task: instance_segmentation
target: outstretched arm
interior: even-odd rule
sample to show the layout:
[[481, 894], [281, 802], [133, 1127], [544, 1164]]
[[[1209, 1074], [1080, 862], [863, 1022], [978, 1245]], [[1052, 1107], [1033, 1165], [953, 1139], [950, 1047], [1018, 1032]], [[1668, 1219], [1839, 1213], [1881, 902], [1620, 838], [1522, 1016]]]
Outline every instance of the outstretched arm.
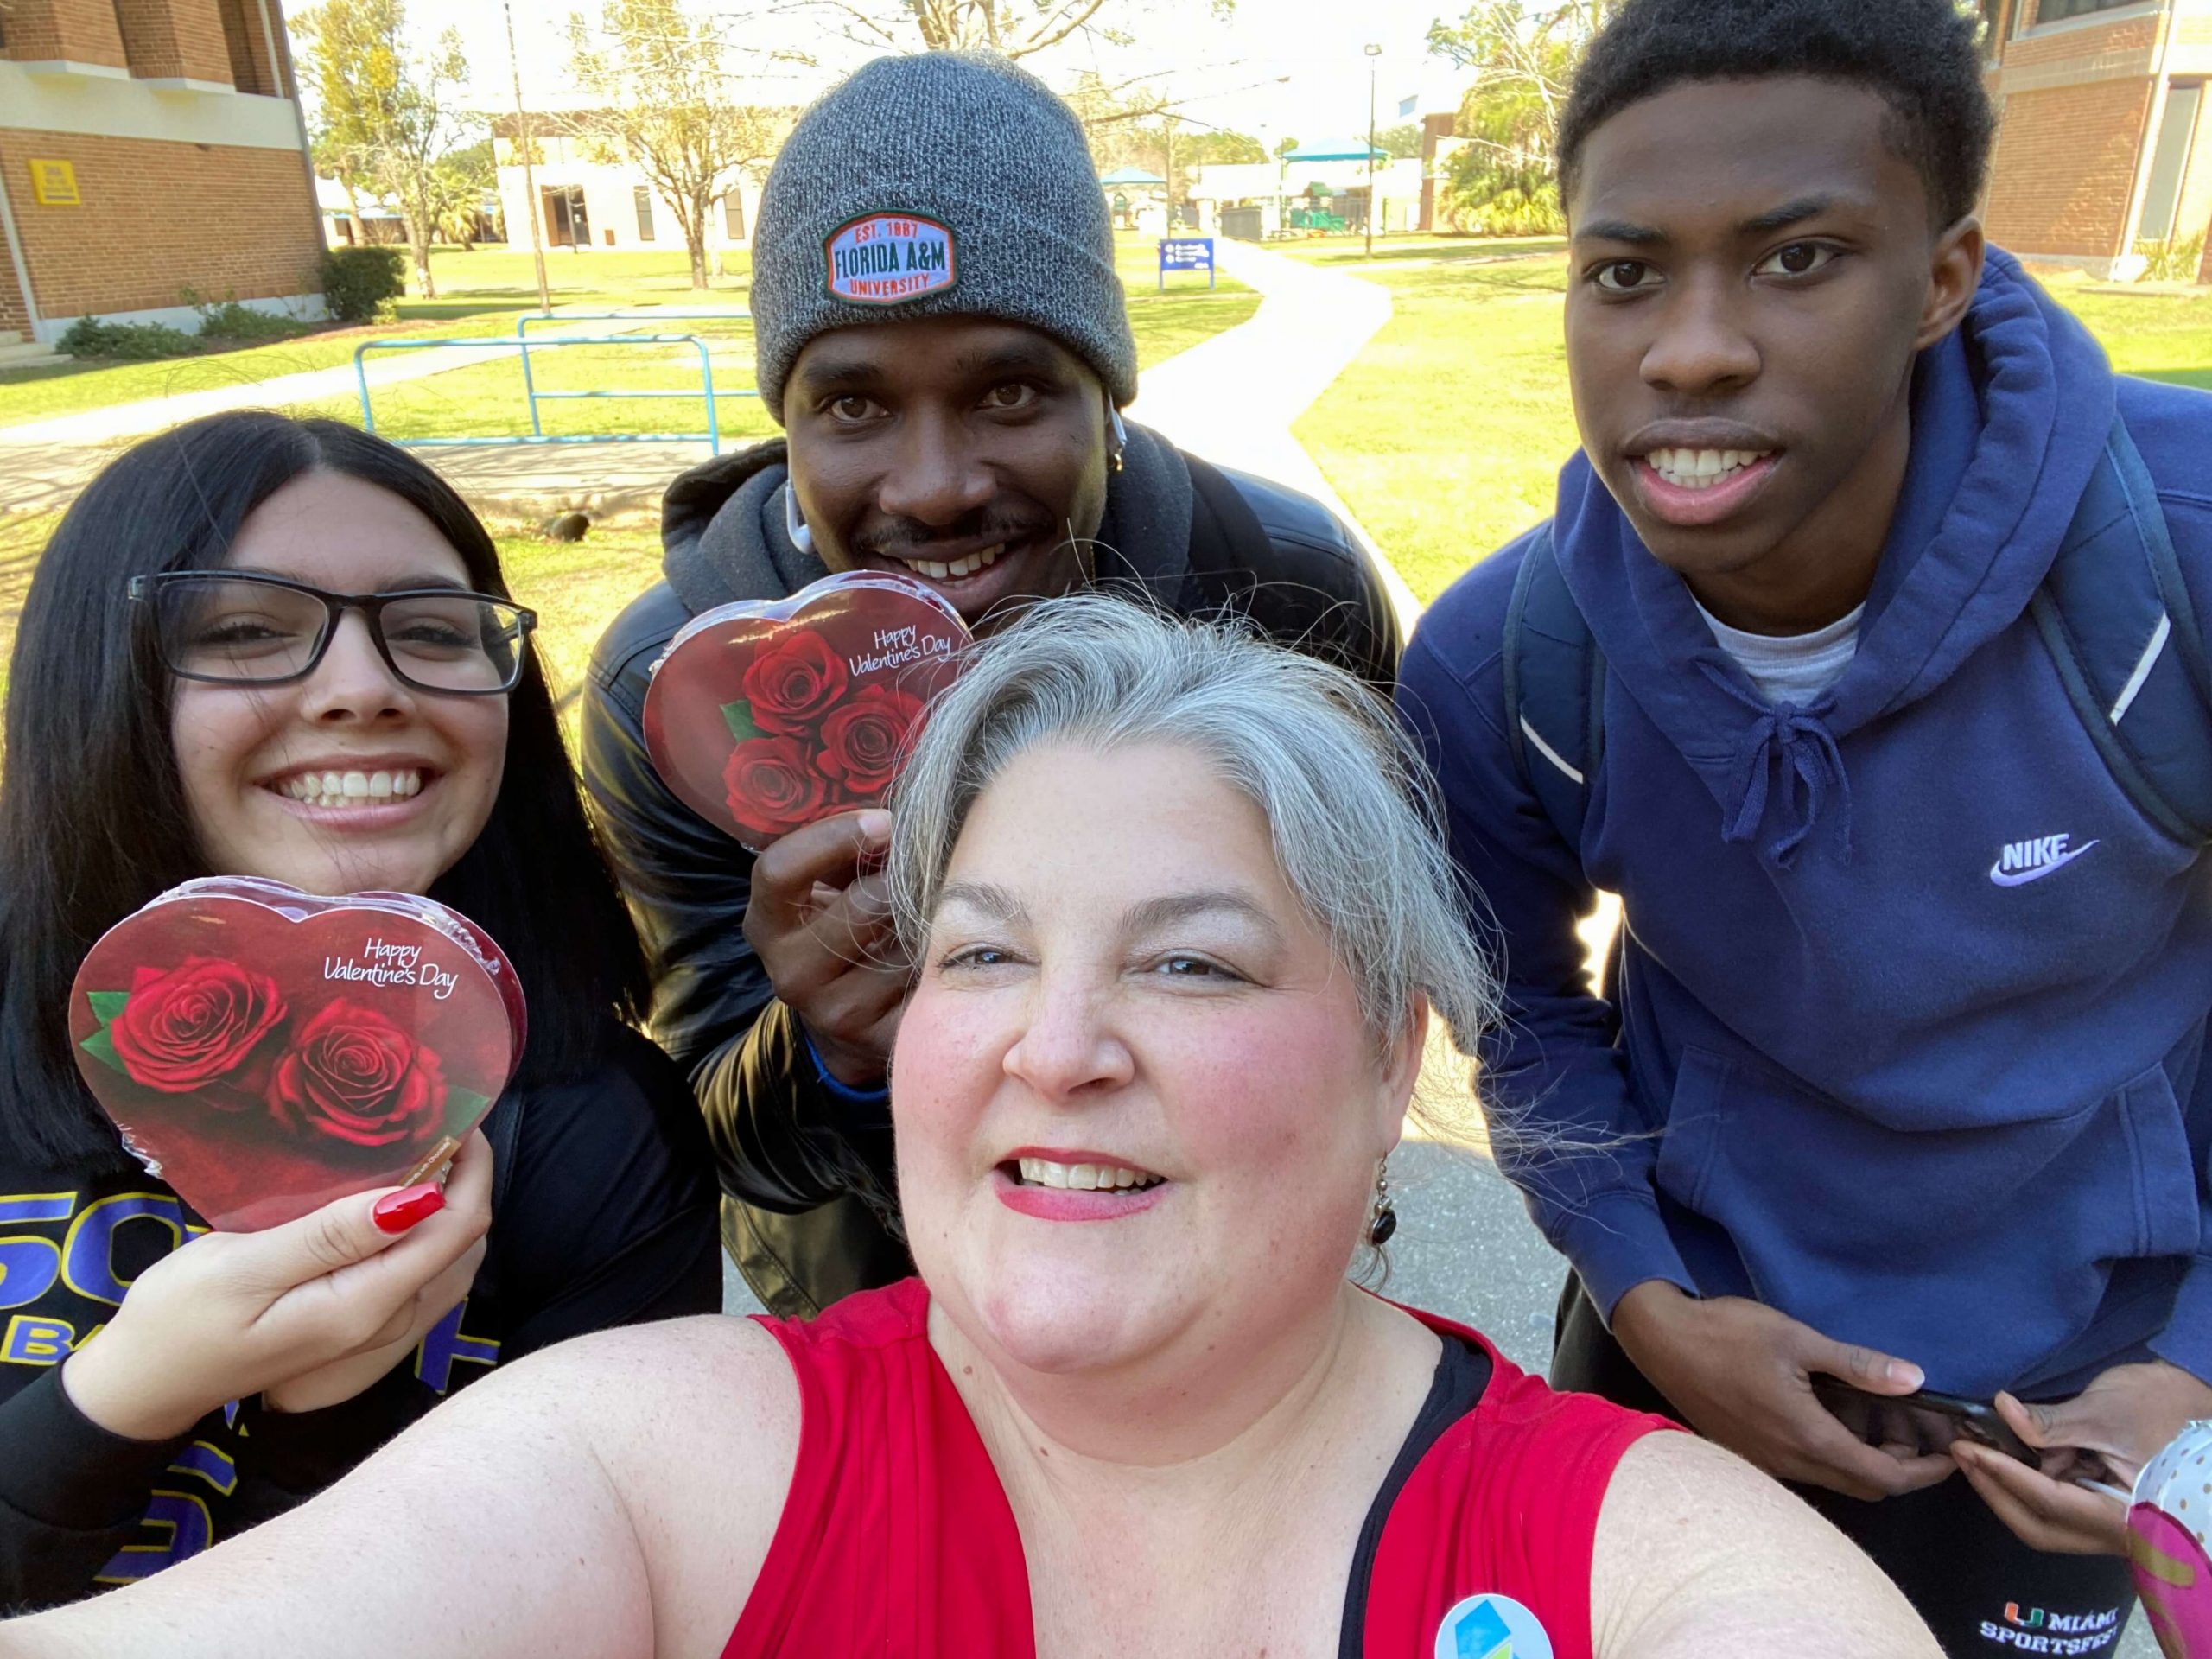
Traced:
[[798, 1390], [775, 1339], [751, 1322], [707, 1317], [582, 1338], [493, 1374], [437, 1410], [321, 1497], [277, 1520], [137, 1585], [86, 1603], [0, 1627], [0, 1659], [84, 1659], [128, 1652], [159, 1652], [174, 1659], [284, 1659], [306, 1651], [335, 1659], [383, 1659], [394, 1651], [520, 1659], [687, 1659], [719, 1654], [749, 1593], [779, 1519], [799, 1440]]
[[1795, 1659], [1854, 1659], [1874, 1653], [1890, 1659], [1938, 1659], [1940, 1649], [1898, 1591], [1860, 1551], [1802, 1501], [1732, 1454], [1688, 1434], [1655, 1433], [1641, 1438], [1624, 1454], [1613, 1475], [1599, 1516], [1591, 1567], [1592, 1626], [1597, 1659], [1700, 1659], [1715, 1653], [1789, 1654]]

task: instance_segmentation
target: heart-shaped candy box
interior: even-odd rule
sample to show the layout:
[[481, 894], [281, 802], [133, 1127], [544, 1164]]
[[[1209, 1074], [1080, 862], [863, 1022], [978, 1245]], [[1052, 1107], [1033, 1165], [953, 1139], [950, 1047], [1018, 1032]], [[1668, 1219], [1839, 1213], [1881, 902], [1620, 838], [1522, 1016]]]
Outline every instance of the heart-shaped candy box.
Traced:
[[187, 882], [109, 929], [85, 959], [72, 989], [68, 1025], [80, 1071], [132, 1153], [216, 1229], [249, 1232], [290, 1220], [346, 1193], [418, 1179], [447, 1159], [499, 1096], [520, 1057], [525, 1026], [521, 993], [512, 965], [483, 932], [446, 907], [416, 895], [377, 893], [326, 898], [257, 878], [221, 877]]
[[932, 696], [958, 674], [970, 636], [957, 611], [927, 585], [886, 572], [834, 574], [779, 601], [732, 604], [702, 613], [676, 636], [652, 673], [642, 720], [649, 755], [668, 788], [694, 810], [754, 851], [806, 823], [882, 799]]

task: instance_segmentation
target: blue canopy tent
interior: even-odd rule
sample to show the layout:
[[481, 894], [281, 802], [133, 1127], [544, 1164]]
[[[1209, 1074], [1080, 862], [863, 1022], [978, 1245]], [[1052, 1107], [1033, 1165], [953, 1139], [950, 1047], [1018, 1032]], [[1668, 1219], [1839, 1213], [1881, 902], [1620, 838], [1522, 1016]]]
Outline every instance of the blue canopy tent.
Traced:
[[1378, 147], [1371, 148], [1357, 141], [1349, 141], [1339, 144], [1325, 143], [1302, 146], [1281, 158], [1286, 163], [1325, 162], [1350, 161], [1365, 162], [1370, 160], [1379, 163], [1390, 160], [1389, 152]]

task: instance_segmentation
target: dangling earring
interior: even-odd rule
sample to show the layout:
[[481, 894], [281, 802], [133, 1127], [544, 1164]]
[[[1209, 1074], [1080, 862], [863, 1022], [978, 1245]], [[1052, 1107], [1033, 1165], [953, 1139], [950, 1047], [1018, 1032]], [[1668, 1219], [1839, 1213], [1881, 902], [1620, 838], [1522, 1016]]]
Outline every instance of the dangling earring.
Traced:
[[1109, 457], [1109, 469], [1117, 474], [1122, 471], [1125, 464], [1124, 454], [1128, 442], [1128, 432], [1119, 410], [1109, 404], [1108, 410], [1110, 427], [1115, 441], [1115, 447]]
[[1372, 1247], [1380, 1248], [1392, 1237], [1397, 1227], [1397, 1217], [1389, 1188], [1386, 1159], [1378, 1165], [1372, 1211], [1367, 1240]]
[[797, 550], [803, 554], [810, 554], [814, 550], [810, 531], [801, 516], [793, 487], [787, 482], [784, 490], [785, 525], [789, 537]]

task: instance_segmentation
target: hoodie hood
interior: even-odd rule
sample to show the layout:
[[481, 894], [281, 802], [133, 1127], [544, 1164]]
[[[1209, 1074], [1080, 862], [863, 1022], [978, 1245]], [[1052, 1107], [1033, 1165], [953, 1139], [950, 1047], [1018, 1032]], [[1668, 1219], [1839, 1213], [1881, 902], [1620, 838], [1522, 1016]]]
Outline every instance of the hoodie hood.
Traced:
[[[829, 573], [814, 552], [799, 549], [789, 535], [785, 487], [789, 474], [787, 442], [777, 438], [709, 461], [677, 476], [664, 494], [663, 510], [664, 575], [691, 615], [728, 603], [786, 595]], [[1129, 423], [1122, 470], [1110, 474], [1105, 510], [1096, 538], [1096, 574], [1098, 580], [1134, 579], [1154, 593], [1177, 594], [1189, 571], [1193, 488], [1187, 463], [1179, 450], [1150, 429]]]
[[1960, 329], [1921, 355], [1911, 391], [1912, 454], [1851, 665], [1837, 683], [1806, 708], [1769, 705], [1714, 639], [1683, 581], [1651, 555], [1582, 453], [1561, 474], [1554, 538], [1562, 574], [1612, 672], [1710, 788], [1721, 810], [1725, 840], [1758, 841], [1769, 861], [1784, 866], [1826, 812], [1838, 812], [1847, 851], [1850, 785], [1839, 740], [1939, 688], [1976, 649], [2017, 621], [2049, 570], [2115, 417], [2114, 380], [2101, 349], [2076, 319], [2055, 304], [2008, 255], [1992, 250], [1975, 298]]
[[776, 438], [705, 462], [677, 476], [664, 494], [663, 506], [664, 575], [691, 615], [735, 601], [788, 594], [828, 574], [826, 568], [812, 552], [798, 550], [785, 529], [783, 495], [787, 472], [787, 444]]

